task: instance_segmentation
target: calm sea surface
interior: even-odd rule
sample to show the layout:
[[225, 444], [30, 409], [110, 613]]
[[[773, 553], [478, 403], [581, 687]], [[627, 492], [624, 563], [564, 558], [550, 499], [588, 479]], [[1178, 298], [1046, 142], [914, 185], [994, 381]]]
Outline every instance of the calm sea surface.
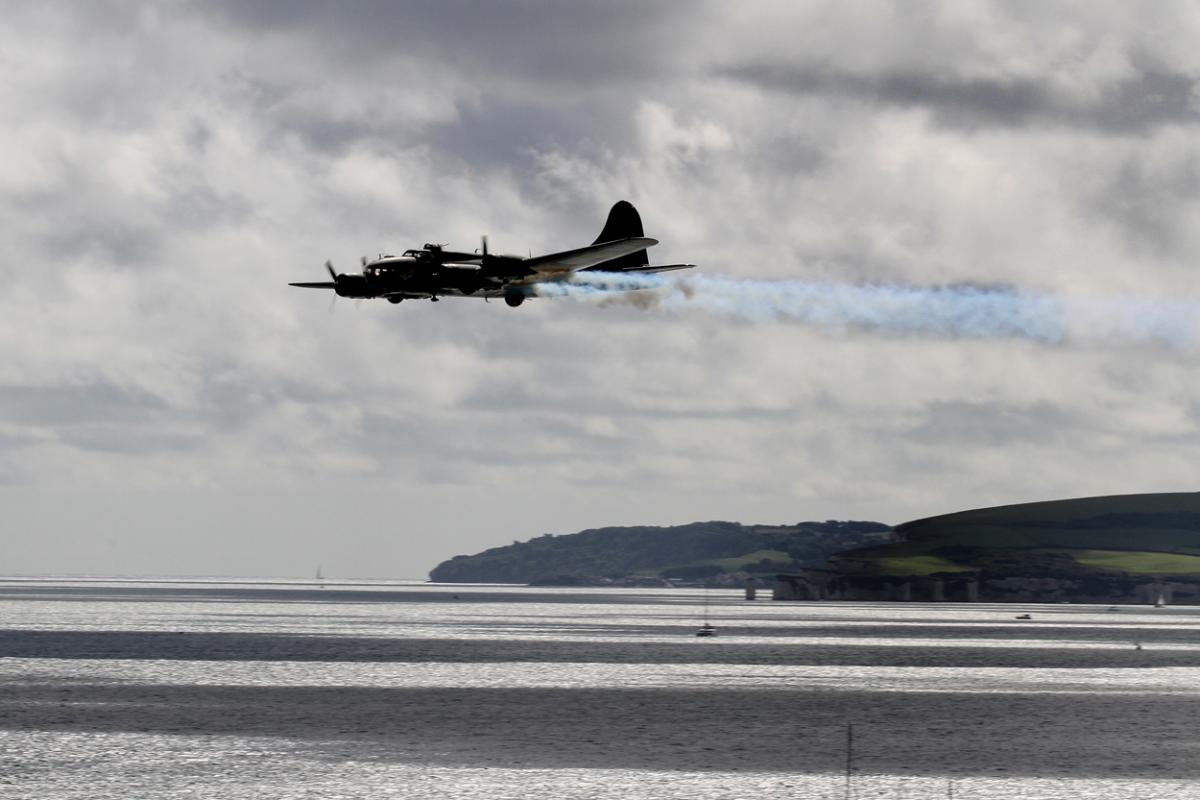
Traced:
[[[0, 579], [0, 798], [840, 798], [1200, 798], [1200, 608], [746, 602], [735, 592], [692, 590], [587, 590], [437, 585], [75, 581]], [[706, 608], [718, 636], [696, 638]]]

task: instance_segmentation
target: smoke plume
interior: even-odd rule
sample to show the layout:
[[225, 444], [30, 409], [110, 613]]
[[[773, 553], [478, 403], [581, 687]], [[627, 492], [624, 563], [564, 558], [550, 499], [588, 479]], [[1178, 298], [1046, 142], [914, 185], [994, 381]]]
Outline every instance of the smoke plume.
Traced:
[[748, 322], [793, 322], [833, 335], [859, 332], [918, 337], [981, 339], [1023, 339], [1051, 345], [1146, 344], [1193, 351], [1200, 342], [1200, 304], [1151, 298], [1102, 297], [1024, 290], [1011, 287], [964, 284], [933, 286], [885, 284], [857, 285], [791, 280], [755, 280], [716, 275], [674, 275], [586, 272], [577, 274], [572, 282], [539, 284], [538, 296], [573, 298], [603, 306], [615, 304], [677, 313], [700, 312]]

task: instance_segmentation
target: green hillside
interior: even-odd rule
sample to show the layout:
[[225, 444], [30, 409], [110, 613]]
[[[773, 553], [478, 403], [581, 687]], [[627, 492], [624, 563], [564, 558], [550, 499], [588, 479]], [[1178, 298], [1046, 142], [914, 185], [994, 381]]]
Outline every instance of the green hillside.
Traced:
[[919, 575], [981, 571], [993, 574], [1066, 576], [1099, 572], [1138, 575], [1200, 575], [1200, 493], [1176, 493], [1108, 496], [1012, 505], [974, 510], [921, 519], [897, 526], [898, 543], [840, 553], [837, 560], [849, 571], [879, 575]]
[[616, 527], [593, 529], [561, 536], [547, 535], [470, 555], [461, 555], [439, 564], [429, 575], [435, 582], [477, 582], [522, 583], [549, 581], [596, 581], [600, 579], [618, 580], [633, 577], [664, 577], [694, 580], [728, 572], [772, 573], [823, 563], [832, 553], [891, 540], [891, 527], [881, 523], [853, 521], [804, 522], [793, 525], [767, 526], [715, 521], [667, 527]]

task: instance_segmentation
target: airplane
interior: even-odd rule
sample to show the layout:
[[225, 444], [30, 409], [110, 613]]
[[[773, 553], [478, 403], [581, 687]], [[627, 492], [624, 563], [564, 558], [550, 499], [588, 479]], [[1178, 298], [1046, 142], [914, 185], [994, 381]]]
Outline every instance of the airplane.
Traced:
[[363, 256], [361, 274], [337, 273], [330, 261], [325, 264], [332, 280], [319, 282], [296, 282], [288, 285], [305, 288], [333, 289], [340, 297], [367, 299], [381, 297], [394, 304], [409, 299], [428, 299], [436, 302], [442, 297], [481, 297], [485, 300], [502, 297], [509, 307], [518, 307], [528, 298], [537, 296], [538, 284], [571, 281], [577, 272], [654, 273], [691, 268], [692, 264], [649, 265], [647, 249], [659, 241], [644, 236], [640, 215], [631, 203], [619, 200], [612, 208], [601, 232], [592, 245], [534, 257], [489, 254], [486, 235], [482, 238], [480, 251], [473, 253], [445, 250], [446, 245], [426, 243], [421, 249], [407, 249], [400, 255], [382, 255], [372, 261]]

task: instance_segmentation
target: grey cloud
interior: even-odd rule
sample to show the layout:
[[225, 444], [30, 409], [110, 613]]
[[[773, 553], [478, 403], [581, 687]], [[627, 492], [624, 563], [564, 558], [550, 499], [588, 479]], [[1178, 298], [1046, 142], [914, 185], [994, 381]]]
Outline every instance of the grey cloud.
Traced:
[[141, 420], [165, 410], [165, 405], [160, 399], [144, 393], [107, 383], [96, 383], [80, 386], [0, 386], [0, 415], [4, 420], [21, 424], [53, 427], [84, 423], [128, 423]]
[[[629, 453], [633, 445], [630, 437], [604, 437], [587, 434], [581, 420], [562, 414], [540, 414], [535, 417], [526, 410], [526, 420], [521, 420], [507, 414], [459, 413], [453, 422], [437, 417], [405, 419], [375, 414], [366, 417], [356, 446], [380, 462], [384, 470], [391, 471], [409, 464], [408, 470], [438, 482], [472, 483], [480, 473], [496, 468], [553, 467], [571, 461], [604, 465]], [[421, 463], [413, 463], [413, 452], [437, 454]]]
[[201, 231], [242, 220], [251, 214], [251, 206], [246, 199], [214, 186], [191, 165], [180, 165], [178, 169], [164, 168], [158, 196], [127, 196], [117, 187], [107, 185], [85, 164], [73, 164], [61, 180], [14, 198], [12, 215], [35, 221], [41, 250], [72, 262], [89, 258], [114, 267], [139, 269], [161, 265], [169, 246], [166, 231]]
[[478, 169], [505, 170], [532, 189], [535, 153], [565, 147], [578, 151], [603, 142], [618, 152], [632, 135], [628, 117], [613, 112], [614, 98], [603, 98], [601, 108], [556, 103], [543, 104], [521, 99], [509, 100], [490, 96], [484, 98], [480, 105], [461, 108], [458, 120], [432, 126], [417, 137], [419, 142], [440, 148]]
[[892, 106], [928, 108], [937, 123], [950, 128], [1011, 127], [1017, 128], [1035, 125], [1056, 125], [1088, 128], [1107, 133], [1133, 135], [1164, 124], [1200, 124], [1200, 112], [1196, 105], [1197, 77], [1157, 68], [1146, 68], [1133, 78], [1108, 87], [1098, 102], [1074, 104], [1056, 96], [1042, 79], [965, 79], [903, 70], [879, 75], [849, 73], [832, 68], [753, 62], [723, 68], [717, 73], [733, 80], [798, 97], [840, 97]]
[[221, 433], [235, 433], [245, 429], [253, 419], [281, 403], [294, 402], [317, 408], [328, 408], [342, 397], [315, 387], [269, 376], [237, 375], [206, 380], [198, 389], [198, 410], [190, 416]]
[[[648, 398], [616, 395], [610, 392], [598, 393], [593, 381], [583, 374], [573, 376], [560, 374], [555, 380], [546, 375], [531, 386], [529, 382], [515, 380], [479, 385], [463, 402], [463, 407], [475, 411], [517, 415], [537, 414], [541, 415], [568, 414], [580, 418], [593, 417], [612, 418], [626, 422], [635, 421], [640, 424], [658, 420], [686, 420], [708, 422], [736, 420], [785, 422], [798, 416], [800, 412], [795, 409], [765, 408], [734, 404], [718, 408], [702, 408], [683, 398], [671, 397]], [[556, 391], [550, 394], [540, 387], [542, 380], [553, 380]], [[562, 391], [562, 386], [575, 386], [573, 390]]]
[[74, 426], [60, 431], [60, 441], [83, 450], [112, 454], [143, 455], [166, 452], [183, 453], [195, 449], [204, 439], [203, 434], [176, 434], [147, 427], [114, 426]]
[[[338, 117], [293, 103], [294, 94], [306, 87], [300, 81], [290, 82], [276, 78], [251, 74], [239, 67], [222, 76], [220, 83], [223, 101], [234, 107], [248, 109], [256, 120], [264, 126], [266, 136], [276, 145], [282, 145], [287, 136], [296, 136], [311, 149], [324, 153], [337, 153], [362, 140], [394, 138], [399, 132], [374, 117]], [[190, 143], [197, 148], [205, 147], [210, 135], [204, 125], [198, 125], [190, 137]], [[355, 87], [346, 90], [370, 93], [373, 87]]]
[[181, 230], [201, 231], [228, 224], [234, 224], [251, 216], [254, 210], [248, 200], [235, 194], [221, 191], [211, 186], [200, 183], [192, 185], [181, 185], [168, 196], [163, 213], [164, 221]]
[[796, 137], [789, 136], [780, 138], [764, 140], [761, 144], [761, 149], [755, 160], [755, 167], [776, 172], [782, 171], [786, 174], [815, 173], [830, 165], [830, 145], [813, 140], [809, 141]]
[[1108, 177], [1090, 199], [1091, 210], [1101, 217], [1116, 224], [1135, 252], [1147, 252], [1156, 256], [1187, 256], [1187, 236], [1192, 226], [1195, 204], [1200, 198], [1200, 161], [1191, 154], [1181, 154], [1172, 162], [1170, 170], [1152, 169], [1137, 155], [1132, 155], [1113, 165]]
[[434, 69], [478, 70], [483, 85], [502, 75], [523, 75], [548, 85], [559, 83], [603, 84], [652, 72], [663, 67], [663, 55], [677, 40], [678, 24], [699, 12], [695, 3], [678, 1], [650, 4], [626, 1], [614, 3], [586, 2], [565, 4], [548, 0], [507, 3], [480, 3], [464, 0], [434, 3], [381, 0], [353, 0], [335, 5], [315, 0], [304, 2], [277, 0], [250, 3], [228, 2], [194, 4], [198, 14], [218, 13], [228, 21], [251, 30], [301, 32], [323, 39], [349, 63], [386, 59], [395, 54], [418, 55]]
[[1004, 405], [996, 403], [971, 403], [956, 401], [943, 401], [930, 404], [924, 409], [920, 421], [905, 432], [905, 439], [917, 443], [942, 447], [947, 446], [1009, 447], [1018, 443], [1045, 445], [1051, 442], [1068, 442], [1090, 429], [1089, 423], [1078, 412], [1045, 403], [1026, 405]]
[[362, 143], [383, 151], [422, 147], [443, 171], [458, 172], [465, 164], [482, 178], [485, 173], [503, 172], [532, 192], [536, 153], [566, 147], [576, 150], [603, 145], [620, 152], [633, 135], [628, 119], [611, 107], [629, 105], [619, 98], [603, 97], [587, 109], [559, 102], [544, 103], [524, 98], [491, 95], [476, 103], [458, 103], [456, 118], [412, 126], [402, 116], [334, 118], [311, 109], [283, 106], [263, 113], [261, 119], [271, 127], [274, 137], [297, 136], [312, 150], [336, 155]]
[[[146, 393], [102, 382], [78, 386], [0, 386], [0, 419], [23, 427], [49, 429], [58, 442], [84, 450], [111, 453], [142, 454], [165, 451], [184, 451], [193, 448], [201, 438], [199, 434], [178, 433], [171, 430], [171, 424], [180, 421], [162, 400]], [[41, 437], [9, 435], [7, 445], [22, 446], [42, 441]], [[6, 446], [0, 441], [0, 450]]]
[[134, 209], [120, 207], [120, 203], [102, 191], [95, 191], [87, 179], [65, 184], [53, 189], [25, 195], [16, 212], [25, 217], [38, 220], [43, 232], [38, 238], [42, 250], [56, 259], [56, 263], [76, 262], [88, 257], [119, 268], [141, 268], [158, 263], [164, 250], [164, 235], [150, 208]]
[[644, 5], [528, 3], [392, 3], [367, 1], [330, 6], [323, 3], [237, 3], [196, 5], [197, 16], [215, 14], [245, 30], [283, 32], [297, 37], [297, 47], [328, 70], [323, 79], [346, 94], [392, 102], [384, 92], [391, 85], [435, 97], [454, 107], [454, 119], [428, 121], [407, 118], [403, 108], [383, 107], [384, 113], [334, 116], [306, 103], [296, 103], [294, 95], [312, 87], [283, 76], [266, 77], [238, 69], [225, 77], [234, 101], [246, 104], [276, 136], [296, 136], [314, 150], [335, 154], [364, 141], [382, 149], [424, 147], [441, 169], [454, 169], [456, 160], [481, 170], [502, 170], [519, 179], [530, 177], [531, 152], [559, 145], [574, 148], [597, 142], [620, 151], [632, 132], [627, 112], [642, 89], [672, 67], [677, 37], [665, 35], [675, 17], [670, 4]]

